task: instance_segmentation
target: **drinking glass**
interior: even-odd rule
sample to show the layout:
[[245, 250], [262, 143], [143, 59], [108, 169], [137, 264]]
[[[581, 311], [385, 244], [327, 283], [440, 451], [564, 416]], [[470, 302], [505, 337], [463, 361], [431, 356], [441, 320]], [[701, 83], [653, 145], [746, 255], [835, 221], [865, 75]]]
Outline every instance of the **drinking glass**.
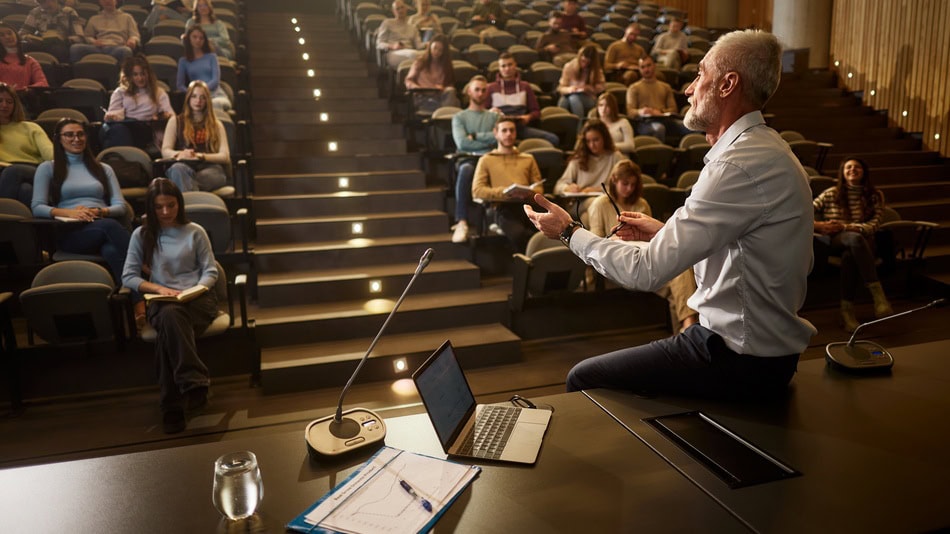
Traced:
[[213, 491], [213, 502], [218, 511], [233, 521], [251, 516], [256, 510], [263, 496], [263, 487], [261, 475], [256, 456], [250, 451], [228, 453], [215, 460]]

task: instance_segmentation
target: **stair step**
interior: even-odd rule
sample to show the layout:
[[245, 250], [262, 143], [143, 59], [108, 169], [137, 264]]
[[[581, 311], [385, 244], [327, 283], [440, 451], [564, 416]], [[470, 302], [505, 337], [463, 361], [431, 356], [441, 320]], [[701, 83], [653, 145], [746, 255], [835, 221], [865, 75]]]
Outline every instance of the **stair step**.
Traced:
[[[270, 174], [271, 175], [255, 174], [255, 194], [259, 196], [297, 194], [303, 195], [312, 194], [328, 194], [343, 191], [356, 191], [363, 192], [408, 189], [420, 189], [425, 187], [425, 177], [420, 170], [393, 172], [327, 173], [323, 174], [319, 173], [288, 175]], [[340, 179], [345, 179], [342, 184]]]
[[420, 156], [417, 152], [400, 155], [329, 156], [321, 157], [277, 158], [258, 153], [255, 157], [255, 169], [260, 172], [268, 174], [301, 173], [319, 172], [324, 173], [340, 173], [386, 171], [419, 170], [420, 166]]
[[[405, 357], [408, 371], [416, 369], [447, 339], [451, 340], [460, 364], [466, 368], [513, 363], [521, 360], [520, 339], [500, 323], [476, 326], [424, 331], [401, 335], [397, 334], [383, 336], [361, 371], [358, 381], [392, 380], [397, 377], [408, 378], [410, 373], [394, 374], [393, 359]], [[262, 350], [262, 382], [266, 394], [336, 386], [342, 387], [371, 343], [371, 337], [344, 341]]]
[[272, 112], [287, 112], [310, 113], [332, 110], [333, 111], [389, 111], [389, 104], [386, 100], [379, 98], [337, 98], [324, 100], [322, 96], [318, 101], [311, 96], [309, 98], [293, 99], [286, 98], [276, 99], [255, 100], [255, 111]]
[[[359, 299], [397, 299], [413, 275], [418, 263], [391, 263], [355, 269], [350, 268], [287, 272], [283, 273], [262, 273], [258, 279], [258, 304], [262, 307], [286, 306]], [[480, 288], [480, 273], [478, 267], [464, 260], [431, 261], [414, 283], [411, 294], [418, 294]]]
[[924, 198], [931, 199], [935, 201], [942, 200], [948, 204], [948, 208], [950, 208], [950, 182], [913, 182], [898, 184], [878, 184], [875, 175], [875, 186], [884, 193], [886, 201], [888, 205], [898, 202], [909, 202]]
[[401, 139], [403, 135], [403, 125], [391, 123], [373, 124], [348, 124], [335, 121], [316, 124], [277, 124], [267, 123], [254, 125], [252, 135], [255, 143], [263, 141], [302, 141], [327, 142], [332, 140], [349, 139]]
[[[290, 111], [254, 111], [255, 123], [262, 122], [277, 124], [304, 124], [308, 125], [327, 124], [359, 124], [371, 127], [376, 124], [392, 124], [392, 116], [389, 110], [354, 110], [350, 111], [333, 109], [332, 103], [327, 102], [325, 111], [294, 112]], [[326, 121], [322, 120], [321, 113], [326, 113]]]
[[900, 202], [887, 202], [888, 206], [896, 210], [900, 215], [902, 219], [909, 220], [939, 221], [947, 218], [949, 204], [946, 199], [928, 199]]
[[867, 152], [853, 153], [849, 155], [841, 154], [829, 154], [824, 165], [825, 169], [832, 168], [836, 170], [842, 160], [846, 157], [856, 157], [865, 161], [874, 172], [880, 167], [930, 165], [941, 164], [941, 157], [939, 153], [934, 151], [881, 151], [879, 152]]
[[[254, 102], [261, 100], [298, 99], [314, 99], [313, 91], [317, 83], [307, 87], [288, 87], [271, 85], [255, 86], [252, 81], [253, 92], [252, 96]], [[335, 91], [326, 91], [321, 88], [320, 102], [331, 102], [336, 99], [345, 98], [360, 98], [375, 99], [379, 97], [379, 90], [365, 79], [363, 84], [356, 86], [347, 86], [345, 92]]]
[[310, 241], [316, 236], [329, 241], [335, 241], [356, 238], [375, 239], [385, 237], [431, 234], [443, 231], [449, 227], [448, 216], [444, 211], [416, 211], [412, 212], [379, 213], [331, 217], [257, 219], [257, 241], [274, 245], [296, 243]]
[[[879, 185], [891, 183], [898, 184], [908, 182], [939, 181], [950, 180], [950, 162], [931, 165], [901, 166], [873, 167], [873, 179], [875, 184]], [[837, 166], [832, 170], [837, 173]], [[827, 164], [825, 168], [832, 171]]]
[[314, 88], [321, 88], [321, 93], [329, 87], [340, 92], [353, 88], [375, 87], [375, 78], [368, 73], [364, 76], [336, 77], [331, 83], [324, 79], [306, 77], [305, 68], [303, 73], [297, 75], [289, 74], [282, 76], [263, 76], [256, 73], [250, 78], [251, 93], [256, 95], [258, 90], [273, 87], [295, 88], [306, 91], [312, 96]]
[[436, 188], [427, 189], [379, 191], [373, 192], [341, 192], [329, 194], [272, 196], [268, 197], [255, 197], [253, 201], [256, 217], [264, 219], [283, 217], [302, 218], [316, 215], [329, 216], [348, 214], [386, 213], [423, 210], [440, 210], [443, 206], [444, 190]]
[[[859, 130], [882, 127], [886, 127], [889, 119], [884, 115], [865, 115], [840, 119], [841, 123], [831, 123], [824, 121], [818, 121], [810, 117], [800, 117], [777, 115], [769, 119], [768, 124], [777, 131], [790, 130], [795, 130], [804, 134], [807, 138], [818, 139], [820, 134], [822, 138], [828, 138], [827, 131], [836, 129]], [[824, 131], [826, 135], [821, 135]]]
[[283, 272], [299, 270], [302, 266], [317, 266], [328, 269], [339, 268], [358, 268], [363, 266], [387, 263], [407, 263], [417, 261], [427, 248], [433, 248], [437, 259], [464, 259], [470, 254], [467, 248], [451, 242], [451, 235], [446, 232], [438, 234], [388, 237], [374, 239], [353, 239], [345, 241], [319, 242], [309, 242], [292, 245], [277, 245], [257, 243], [255, 247], [255, 256], [259, 272]]
[[257, 154], [265, 154], [269, 157], [326, 156], [330, 157], [341, 156], [353, 156], [363, 154], [386, 155], [402, 155], [407, 153], [407, 145], [405, 139], [401, 138], [379, 139], [347, 139], [338, 137], [324, 142], [304, 141], [254, 141], [254, 149]]

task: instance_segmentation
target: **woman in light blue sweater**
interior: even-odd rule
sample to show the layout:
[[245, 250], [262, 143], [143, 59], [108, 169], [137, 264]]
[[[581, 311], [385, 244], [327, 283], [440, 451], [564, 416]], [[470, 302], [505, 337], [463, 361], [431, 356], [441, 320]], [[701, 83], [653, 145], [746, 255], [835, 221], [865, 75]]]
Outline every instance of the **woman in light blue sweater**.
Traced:
[[206, 34], [199, 24], [186, 31], [183, 40], [185, 55], [179, 59], [176, 84], [179, 91], [183, 92], [187, 91], [191, 82], [198, 79], [206, 83], [212, 94], [212, 103], [215, 108], [227, 111], [232, 106], [227, 94], [220, 86], [220, 68], [217, 56], [212, 51]]
[[213, 289], [217, 281], [218, 274], [209, 238], [202, 227], [185, 219], [183, 194], [169, 179], [157, 178], [150, 184], [146, 198], [146, 222], [133, 232], [121, 280], [125, 287], [141, 293], [176, 296], [185, 290], [199, 286], [209, 290], [186, 302], [170, 301], [151, 301], [147, 309], [147, 319], [156, 331], [156, 356], [159, 370], [160, 406], [163, 416], [163, 428], [166, 433], [177, 433], [185, 429], [185, 413], [196, 411], [206, 404], [210, 379], [208, 369], [198, 356], [195, 338], [207, 329], [217, 314], [216, 298]]
[[126, 206], [119, 184], [111, 167], [96, 161], [86, 142], [86, 134], [83, 124], [73, 119], [65, 118], [56, 125], [53, 138], [54, 160], [40, 163], [35, 174], [31, 207], [34, 216], [40, 218], [61, 218], [76, 220], [57, 229], [57, 247], [64, 251], [81, 254], [101, 254], [108, 264], [116, 281], [120, 280], [130, 237], [130, 230], [119, 220], [126, 217]]

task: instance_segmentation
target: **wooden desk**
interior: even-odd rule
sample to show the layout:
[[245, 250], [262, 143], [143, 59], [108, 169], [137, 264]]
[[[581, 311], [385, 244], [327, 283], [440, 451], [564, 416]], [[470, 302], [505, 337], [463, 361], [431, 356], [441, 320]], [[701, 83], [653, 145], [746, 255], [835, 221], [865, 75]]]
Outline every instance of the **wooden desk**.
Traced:
[[[702, 489], [757, 530], [765, 532], [922, 532], [950, 526], [950, 457], [947, 452], [950, 429], [950, 340], [891, 349], [896, 361], [892, 375], [860, 376], [843, 374], [826, 367], [824, 360], [801, 362], [787, 400], [756, 405], [675, 398], [643, 399], [618, 391], [592, 390], [588, 395]], [[800, 472], [803, 476], [733, 490], [641, 419], [699, 409]]]
[[[730, 532], [746, 531], [742, 523], [688, 481], [579, 392], [536, 399], [556, 408], [538, 463], [534, 467], [482, 463], [483, 471], [435, 526], [439, 532], [536, 532], [705, 531]], [[219, 455], [236, 450], [253, 450], [258, 457], [264, 482], [264, 498], [253, 528], [239, 531], [283, 532], [284, 525], [348, 475], [369, 453], [335, 465], [317, 465], [308, 459], [301, 426], [300, 431], [163, 450], [0, 471], [0, 529], [4, 532], [130, 532], [189, 533], [226, 531], [228, 526], [211, 504], [212, 464]], [[387, 445], [443, 457], [428, 418], [423, 414], [387, 420]]]

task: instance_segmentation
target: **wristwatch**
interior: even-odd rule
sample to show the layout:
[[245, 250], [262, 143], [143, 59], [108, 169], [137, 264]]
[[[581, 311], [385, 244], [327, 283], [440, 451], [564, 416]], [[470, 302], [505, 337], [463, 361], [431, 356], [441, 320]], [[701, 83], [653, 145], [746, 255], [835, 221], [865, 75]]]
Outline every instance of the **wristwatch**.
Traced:
[[570, 240], [574, 232], [577, 228], [584, 228], [583, 224], [576, 220], [572, 220], [565, 229], [560, 235], [560, 240], [564, 245], [569, 247]]

